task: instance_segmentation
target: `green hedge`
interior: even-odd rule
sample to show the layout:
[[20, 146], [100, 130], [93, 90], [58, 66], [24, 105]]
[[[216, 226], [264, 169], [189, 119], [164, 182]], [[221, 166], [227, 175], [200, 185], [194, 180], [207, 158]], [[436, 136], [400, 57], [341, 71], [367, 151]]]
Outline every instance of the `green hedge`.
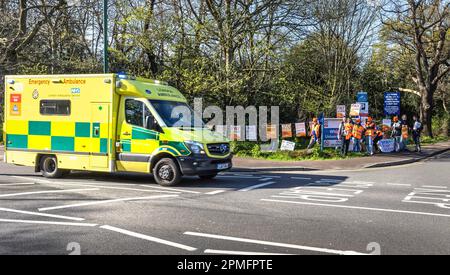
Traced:
[[309, 151], [305, 149], [306, 145], [305, 146], [304, 142], [297, 143], [297, 147], [295, 151], [287, 151], [265, 152], [261, 152], [261, 145], [257, 143], [253, 142], [232, 142], [232, 149], [234, 154], [239, 157], [250, 157], [260, 159], [272, 160], [281, 161], [290, 161], [313, 160], [338, 159], [350, 158], [364, 156], [364, 153], [351, 153], [346, 157], [341, 157], [339, 149], [337, 152], [335, 149], [327, 148], [323, 151], [321, 151], [318, 145], [313, 149]]

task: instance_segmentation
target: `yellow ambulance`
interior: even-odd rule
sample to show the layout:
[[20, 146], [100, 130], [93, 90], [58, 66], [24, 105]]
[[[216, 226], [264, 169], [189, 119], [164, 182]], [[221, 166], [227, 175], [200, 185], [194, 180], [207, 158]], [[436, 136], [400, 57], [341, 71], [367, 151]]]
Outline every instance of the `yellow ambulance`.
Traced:
[[232, 156], [229, 142], [223, 135], [213, 132], [204, 125], [202, 120], [190, 108], [186, 99], [178, 90], [162, 82], [118, 74], [103, 74], [99, 75], [8, 76], [5, 81], [5, 120], [4, 124], [5, 162], [17, 165], [35, 167], [36, 172], [42, 172], [43, 176], [50, 178], [62, 177], [72, 170], [107, 172], [134, 172], [152, 174], [159, 185], [170, 186], [178, 184], [183, 175], [212, 179], [220, 172], [232, 169]]

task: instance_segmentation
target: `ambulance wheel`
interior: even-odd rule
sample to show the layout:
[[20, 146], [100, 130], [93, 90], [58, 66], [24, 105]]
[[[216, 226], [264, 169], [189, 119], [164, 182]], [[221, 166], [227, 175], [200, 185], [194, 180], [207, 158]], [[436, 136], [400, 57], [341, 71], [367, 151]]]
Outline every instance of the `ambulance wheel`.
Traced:
[[41, 172], [44, 177], [49, 178], [59, 178], [63, 176], [65, 172], [65, 170], [59, 169], [58, 166], [57, 158], [53, 156], [46, 156], [41, 159]]
[[177, 164], [173, 159], [168, 158], [164, 158], [157, 162], [153, 170], [153, 175], [157, 183], [162, 186], [172, 186], [176, 185], [181, 181], [182, 175], [180, 169]]

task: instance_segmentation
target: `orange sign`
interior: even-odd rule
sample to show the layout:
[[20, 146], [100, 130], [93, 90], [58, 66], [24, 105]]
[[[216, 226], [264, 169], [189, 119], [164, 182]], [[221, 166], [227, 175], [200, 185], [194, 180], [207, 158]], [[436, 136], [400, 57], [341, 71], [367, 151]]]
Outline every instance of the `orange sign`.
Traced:
[[11, 94], [10, 97], [10, 105], [9, 103], [10, 109], [10, 115], [13, 116], [20, 116], [21, 114], [21, 94]]
[[276, 139], [277, 139], [277, 126], [275, 125], [267, 125], [266, 132], [266, 138], [271, 140]]
[[291, 138], [292, 136], [292, 125], [290, 124], [283, 124], [282, 127], [282, 138]]

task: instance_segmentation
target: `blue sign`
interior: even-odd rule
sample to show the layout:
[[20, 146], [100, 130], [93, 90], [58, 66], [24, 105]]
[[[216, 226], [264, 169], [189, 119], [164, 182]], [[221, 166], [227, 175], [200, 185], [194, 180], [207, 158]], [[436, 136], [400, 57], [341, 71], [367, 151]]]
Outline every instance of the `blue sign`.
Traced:
[[380, 149], [383, 153], [390, 153], [395, 151], [395, 140], [393, 139], [383, 139], [378, 142], [378, 145]]
[[384, 97], [384, 111], [386, 116], [399, 116], [401, 112], [401, 96], [400, 92], [385, 92]]
[[367, 92], [361, 91], [359, 93], [358, 91], [357, 98], [357, 102], [360, 103], [365, 103], [369, 101], [368, 94]]

